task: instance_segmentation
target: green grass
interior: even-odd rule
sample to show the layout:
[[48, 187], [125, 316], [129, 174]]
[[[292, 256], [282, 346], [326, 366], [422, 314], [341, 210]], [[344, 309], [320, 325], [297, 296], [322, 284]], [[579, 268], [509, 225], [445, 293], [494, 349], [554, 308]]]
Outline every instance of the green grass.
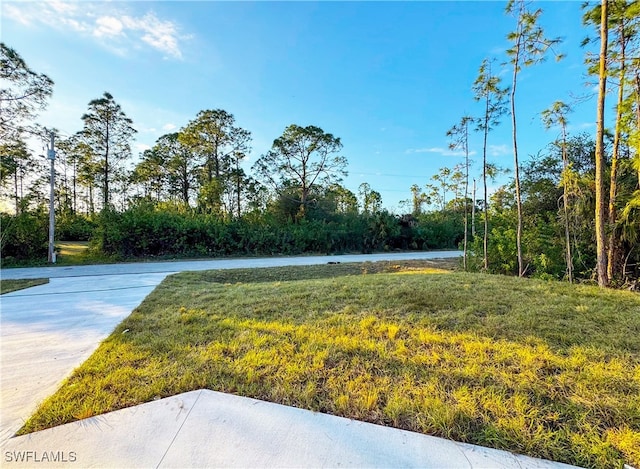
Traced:
[[50, 279], [44, 278], [40, 278], [38, 279], [10, 279], [0, 280], [0, 295], [3, 294], [12, 292], [48, 283]]
[[87, 254], [89, 245], [89, 241], [60, 241], [56, 244], [56, 248], [58, 251], [58, 257], [63, 258], [69, 259], [81, 257]]
[[208, 388], [511, 451], [589, 467], [620, 467], [624, 463], [640, 466], [640, 296], [631, 292], [599, 290], [595, 287], [478, 274], [444, 273], [431, 265], [416, 263], [341, 264], [307, 267], [185, 273], [168, 277], [26, 423], [21, 434], [195, 389]]
[[[57, 254], [56, 265], [63, 266], [86, 265], [113, 263], [119, 262], [114, 256], [108, 256], [90, 249], [89, 248], [89, 242], [85, 241], [59, 241], [55, 243], [55, 247]], [[18, 260], [11, 258], [3, 260], [2, 268], [51, 266], [45, 253], [44, 257], [24, 260]]]
[[57, 256], [56, 263], [63, 266], [84, 265], [103, 263], [112, 263], [116, 261], [113, 258], [96, 252], [89, 249], [89, 242], [85, 241], [58, 241], [55, 245], [58, 253]]

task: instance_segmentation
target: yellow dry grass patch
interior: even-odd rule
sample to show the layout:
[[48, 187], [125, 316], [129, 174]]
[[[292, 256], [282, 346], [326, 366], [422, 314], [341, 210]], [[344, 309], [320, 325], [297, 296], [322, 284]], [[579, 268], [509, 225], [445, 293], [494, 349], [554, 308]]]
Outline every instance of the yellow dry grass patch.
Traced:
[[395, 275], [421, 275], [442, 274], [448, 274], [452, 272], [444, 269], [432, 268], [424, 268], [422, 269], [409, 269], [401, 271], [395, 273]]
[[56, 247], [58, 250], [60, 256], [68, 256], [70, 257], [83, 255], [82, 254], [87, 251], [89, 243], [85, 241], [60, 241], [56, 243]]

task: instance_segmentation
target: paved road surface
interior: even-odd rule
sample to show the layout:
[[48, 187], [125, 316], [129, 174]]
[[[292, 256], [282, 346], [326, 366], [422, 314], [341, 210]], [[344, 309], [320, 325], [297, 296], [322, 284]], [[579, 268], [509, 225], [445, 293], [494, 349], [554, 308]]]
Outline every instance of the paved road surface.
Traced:
[[463, 254], [459, 251], [431, 251], [427, 252], [414, 252], [319, 256], [281, 257], [225, 259], [178, 261], [133, 263], [91, 265], [66, 267], [57, 266], [47, 267], [1, 269], [0, 278], [7, 279], [52, 278], [65, 277], [143, 273], [168, 273], [175, 272], [238, 268], [265, 267], [296, 265], [310, 265], [323, 264], [329, 262], [372, 262], [388, 260], [401, 260], [451, 258], [459, 257]]

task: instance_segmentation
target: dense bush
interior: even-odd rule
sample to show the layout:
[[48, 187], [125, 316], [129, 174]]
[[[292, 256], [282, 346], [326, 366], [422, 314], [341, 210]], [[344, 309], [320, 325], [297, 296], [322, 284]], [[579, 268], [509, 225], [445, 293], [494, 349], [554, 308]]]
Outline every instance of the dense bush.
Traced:
[[462, 215], [456, 212], [448, 211], [444, 212], [431, 212], [423, 214], [418, 217], [418, 222], [413, 239], [419, 249], [456, 249], [464, 237], [464, 219]]
[[96, 224], [93, 220], [86, 217], [86, 216], [69, 213], [65, 213], [57, 217], [56, 222], [56, 239], [68, 241], [88, 241], [96, 228]]
[[448, 233], [436, 235], [437, 226], [430, 234], [427, 221], [410, 223], [386, 212], [364, 215], [355, 213], [335, 214], [326, 219], [287, 220], [267, 214], [230, 220], [224, 220], [214, 215], [168, 207], [158, 207], [150, 203], [139, 203], [123, 212], [105, 211], [99, 216], [99, 225], [93, 238], [93, 246], [106, 254], [125, 257], [177, 256], [271, 255], [280, 254], [366, 252], [400, 249], [451, 248], [456, 246], [451, 240], [461, 236], [461, 225], [450, 222], [442, 223], [448, 227]]
[[[532, 277], [547, 279], [564, 279], [567, 275], [562, 223], [557, 218], [555, 212], [543, 212], [530, 215], [524, 220], [522, 250], [526, 270], [524, 275]], [[514, 210], [495, 211], [491, 212], [489, 224], [488, 254], [489, 262], [489, 272], [508, 275], [518, 275], [516, 236], [516, 214]], [[588, 278], [592, 273], [585, 267], [585, 259], [595, 260], [593, 247], [588, 245], [578, 245], [573, 248], [572, 257], [574, 272], [578, 278]], [[483, 254], [483, 239], [481, 231], [470, 243], [469, 247], [470, 255], [470, 270], [481, 270]]]
[[[90, 240], [92, 249], [100, 253], [121, 258], [150, 257], [201, 257], [240, 255], [295, 255], [307, 253], [337, 254], [351, 252], [371, 253], [376, 251], [438, 249], [455, 248], [463, 235], [462, 217], [455, 212], [426, 214], [417, 219], [409, 215], [399, 217], [384, 211], [371, 214], [362, 214], [355, 211], [344, 213], [318, 213], [303, 219], [283, 216], [269, 211], [249, 213], [238, 219], [230, 219], [171, 204], [160, 204], [141, 199], [124, 211], [106, 210], [90, 218], [69, 213], [59, 214], [56, 220], [56, 240], [82, 241]], [[4, 262], [46, 259], [48, 240], [48, 215], [43, 208], [15, 216], [2, 214], [2, 256]]]
[[48, 214], [42, 210], [27, 212], [23, 212], [17, 215], [0, 214], [1, 235], [0, 236], [0, 250], [3, 264], [9, 264], [19, 261], [43, 259], [46, 260], [48, 253], [48, 225], [49, 221]]

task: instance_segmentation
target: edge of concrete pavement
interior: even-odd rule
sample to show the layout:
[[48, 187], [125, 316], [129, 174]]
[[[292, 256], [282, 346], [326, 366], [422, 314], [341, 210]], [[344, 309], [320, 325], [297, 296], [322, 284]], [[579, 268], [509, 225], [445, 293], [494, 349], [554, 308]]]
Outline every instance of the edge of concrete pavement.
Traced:
[[461, 443], [426, 435], [248, 398], [203, 389], [185, 393], [7, 440], [2, 445], [3, 467], [41, 467], [44, 462], [60, 467], [373, 467], [468, 468], [519, 468], [552, 469], [575, 468], [569, 465], [515, 454], [509, 452]]

